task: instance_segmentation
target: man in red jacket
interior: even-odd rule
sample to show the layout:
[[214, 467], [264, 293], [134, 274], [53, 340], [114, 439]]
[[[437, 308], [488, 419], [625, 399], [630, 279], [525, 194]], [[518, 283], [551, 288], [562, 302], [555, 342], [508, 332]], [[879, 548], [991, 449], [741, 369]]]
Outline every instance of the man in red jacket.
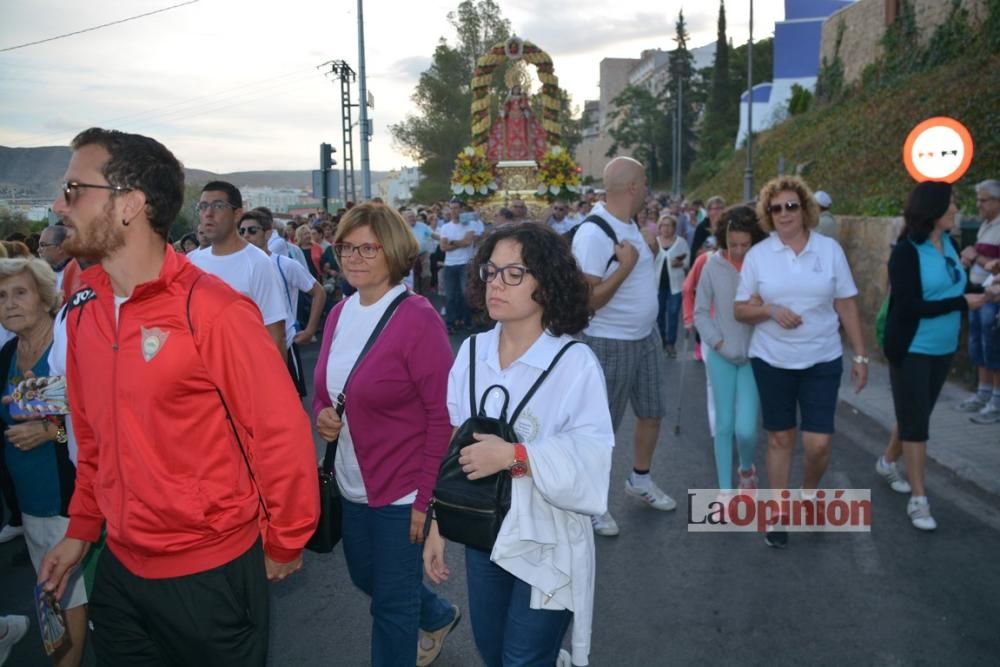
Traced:
[[265, 665], [269, 614], [266, 580], [278, 581], [302, 567], [301, 550], [315, 529], [319, 505], [311, 427], [282, 361], [253, 302], [175, 253], [165, 239], [184, 198], [183, 166], [162, 144], [143, 136], [92, 128], [76, 136], [63, 190], [53, 207], [68, 228], [64, 248], [78, 258], [98, 261], [81, 276], [86, 287], [74, 294], [68, 307], [68, 390], [79, 449], [77, 476], [66, 537], [44, 559], [38, 577], [46, 589], [60, 596], [70, 570], [77, 566], [106, 523], [108, 548], [100, 555], [90, 607], [97, 657], [102, 664], [162, 664]]

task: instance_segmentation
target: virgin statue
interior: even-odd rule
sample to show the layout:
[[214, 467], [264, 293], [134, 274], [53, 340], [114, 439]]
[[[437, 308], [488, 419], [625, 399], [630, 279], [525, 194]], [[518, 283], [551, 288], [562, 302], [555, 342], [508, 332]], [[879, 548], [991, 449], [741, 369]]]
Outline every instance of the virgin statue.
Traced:
[[508, 94], [490, 131], [487, 155], [491, 162], [516, 161], [534, 161], [538, 163], [544, 155], [547, 148], [546, 136], [532, 109], [528, 96], [523, 93], [521, 85], [517, 84], [511, 86]]

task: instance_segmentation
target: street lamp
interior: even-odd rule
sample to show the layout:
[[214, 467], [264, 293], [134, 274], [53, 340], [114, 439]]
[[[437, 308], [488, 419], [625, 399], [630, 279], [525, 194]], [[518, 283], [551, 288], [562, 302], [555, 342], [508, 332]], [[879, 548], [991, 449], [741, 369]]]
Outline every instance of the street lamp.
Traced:
[[747, 107], [747, 160], [744, 178], [744, 201], [750, 201], [753, 197], [753, 159], [752, 155], [753, 85], [753, 0], [749, 0], [750, 15], [749, 24], [747, 90], [748, 94]]

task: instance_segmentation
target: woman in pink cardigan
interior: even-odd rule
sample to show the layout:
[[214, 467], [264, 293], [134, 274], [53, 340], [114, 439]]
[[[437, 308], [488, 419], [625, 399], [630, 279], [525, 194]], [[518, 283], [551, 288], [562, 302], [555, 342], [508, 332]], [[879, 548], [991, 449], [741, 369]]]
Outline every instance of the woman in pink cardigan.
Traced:
[[[396, 211], [382, 204], [365, 204], [352, 208], [339, 223], [333, 247], [348, 282], [358, 291], [335, 307], [329, 315], [315, 372], [314, 410], [317, 430], [328, 442], [340, 438], [335, 460], [335, 475], [343, 502], [343, 549], [352, 582], [371, 597], [373, 618], [371, 664], [376, 667], [410, 667], [430, 664], [440, 652], [444, 639], [461, 617], [458, 608], [430, 591], [422, 582], [422, 534], [427, 508], [451, 431], [446, 399], [448, 374], [453, 358], [443, 322], [427, 299], [413, 294], [404, 299], [344, 387], [360, 353], [389, 304], [406, 291], [402, 281], [420, 250], [411, 230]], [[343, 419], [338, 418], [334, 405], [339, 394], [345, 394]]]

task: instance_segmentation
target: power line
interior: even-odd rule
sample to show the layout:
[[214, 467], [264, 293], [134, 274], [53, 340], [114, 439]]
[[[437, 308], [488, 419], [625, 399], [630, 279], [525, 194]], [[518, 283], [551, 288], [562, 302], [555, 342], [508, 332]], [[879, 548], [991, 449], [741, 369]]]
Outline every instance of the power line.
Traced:
[[55, 36], [48, 38], [10, 47], [0, 48], [0, 53], [45, 43], [97, 30], [103, 28], [131, 21], [167, 11], [184, 6], [197, 3], [200, 0], [188, 0], [188, 1], [160, 9], [119, 20], [72, 32]]

